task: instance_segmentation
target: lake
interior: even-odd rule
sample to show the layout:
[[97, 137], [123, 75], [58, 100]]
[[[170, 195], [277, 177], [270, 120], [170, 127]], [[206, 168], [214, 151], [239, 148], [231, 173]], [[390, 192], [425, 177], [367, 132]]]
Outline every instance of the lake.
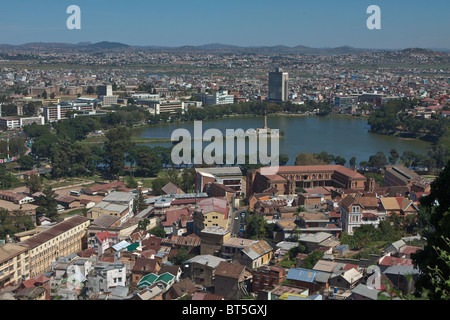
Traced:
[[[330, 154], [343, 157], [347, 160], [347, 166], [350, 158], [355, 157], [357, 165], [362, 161], [368, 161], [370, 156], [379, 151], [383, 152], [388, 156], [391, 149], [396, 148], [400, 155], [405, 151], [413, 151], [417, 153], [426, 154], [428, 148], [432, 144], [419, 140], [409, 140], [391, 136], [378, 135], [369, 132], [370, 127], [366, 119], [336, 116], [326, 117], [292, 116], [274, 116], [268, 118], [268, 128], [284, 131], [285, 135], [279, 142], [280, 153], [288, 154], [289, 158], [288, 165], [293, 165], [297, 154], [301, 152], [316, 153], [326, 151]], [[213, 120], [206, 120], [202, 121], [203, 133], [210, 128], [217, 128], [225, 135], [226, 129], [254, 129], [263, 127], [264, 123], [263, 117], [247, 117], [243, 118], [228, 118]], [[193, 138], [194, 126], [194, 122], [174, 123], [151, 126], [139, 129], [135, 135], [148, 138], [171, 138], [172, 132], [178, 128], [187, 129]], [[173, 145], [170, 143], [153, 143], [148, 145], [152, 147], [158, 145], [167, 147]]]

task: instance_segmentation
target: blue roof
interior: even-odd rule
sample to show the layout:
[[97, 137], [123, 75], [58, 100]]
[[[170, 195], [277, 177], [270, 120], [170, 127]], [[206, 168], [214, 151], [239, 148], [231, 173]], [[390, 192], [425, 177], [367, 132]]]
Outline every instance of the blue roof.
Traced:
[[307, 282], [314, 283], [316, 276], [321, 272], [317, 271], [308, 269], [298, 268], [291, 268], [288, 273], [286, 277], [287, 280], [293, 280]]

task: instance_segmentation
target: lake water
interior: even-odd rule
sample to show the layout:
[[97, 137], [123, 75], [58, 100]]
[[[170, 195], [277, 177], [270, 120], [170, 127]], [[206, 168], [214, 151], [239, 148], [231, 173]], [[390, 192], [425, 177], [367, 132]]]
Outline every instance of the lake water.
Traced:
[[[280, 153], [288, 154], [289, 158], [288, 165], [293, 165], [297, 154], [301, 152], [318, 153], [325, 151], [336, 156], [341, 156], [347, 160], [347, 166], [350, 158], [356, 157], [358, 166], [361, 161], [368, 161], [370, 156], [379, 151], [383, 152], [388, 156], [391, 149], [396, 148], [400, 155], [405, 151], [413, 151], [424, 155], [431, 144], [420, 140], [407, 140], [390, 136], [377, 135], [369, 132], [370, 127], [365, 119], [345, 117], [319, 117], [297, 116], [276, 116], [268, 118], [268, 128], [284, 131], [285, 135], [279, 142]], [[225, 135], [226, 129], [254, 129], [263, 127], [263, 117], [248, 117], [246, 118], [228, 118], [202, 121], [203, 134], [209, 128], [217, 128]], [[173, 123], [147, 127], [140, 129], [136, 135], [149, 138], [171, 138], [172, 132], [178, 128], [188, 129], [193, 139], [194, 125], [193, 121], [183, 123]], [[170, 143], [152, 143], [148, 146], [154, 147], [158, 145], [167, 147], [173, 145]]]

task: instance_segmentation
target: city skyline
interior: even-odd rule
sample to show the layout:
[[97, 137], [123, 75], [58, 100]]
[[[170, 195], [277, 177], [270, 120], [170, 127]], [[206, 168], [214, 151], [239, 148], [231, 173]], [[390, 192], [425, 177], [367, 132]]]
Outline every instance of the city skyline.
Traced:
[[[216, 43], [246, 47], [257, 46], [273, 46], [282, 45], [290, 47], [301, 45], [316, 48], [349, 46], [357, 48], [378, 49], [402, 49], [416, 47], [434, 49], [450, 49], [450, 23], [444, 14], [450, 9], [450, 4], [429, 0], [426, 7], [419, 1], [389, 3], [385, 0], [373, 1], [348, 1], [338, 3], [326, 0], [319, 4], [310, 2], [285, 0], [275, 3], [271, 1], [228, 1], [224, 4], [207, 2], [202, 0], [196, 1], [194, 5], [176, 0], [168, 3], [151, 2], [141, 3], [132, 2], [122, 3], [115, 1], [60, 1], [56, 4], [49, 0], [45, 0], [38, 3], [24, 0], [21, 6], [13, 6], [4, 3], [0, 5], [1, 10], [8, 13], [0, 23], [0, 43], [15, 45], [33, 42], [70, 43], [107, 41], [124, 43], [133, 46], [158, 46], [175, 47], [189, 45], [193, 46]], [[370, 5], [378, 5], [381, 9], [381, 30], [369, 30], [365, 24], [370, 15], [365, 12]], [[78, 5], [81, 10], [81, 30], [69, 30], [65, 24], [70, 15], [65, 12], [70, 5]]]

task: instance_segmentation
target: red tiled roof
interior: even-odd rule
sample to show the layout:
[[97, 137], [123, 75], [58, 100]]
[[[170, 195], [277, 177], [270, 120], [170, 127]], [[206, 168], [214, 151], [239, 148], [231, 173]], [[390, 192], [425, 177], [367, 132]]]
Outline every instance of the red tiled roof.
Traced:
[[102, 242], [109, 238], [110, 237], [118, 237], [118, 234], [113, 234], [107, 231], [103, 231], [105, 232], [97, 233], [96, 235], [98, 239]]
[[385, 266], [404, 265], [413, 265], [413, 263], [411, 259], [399, 258], [388, 256], [384, 256], [386, 257], [382, 257], [378, 260], [378, 264], [381, 265]]
[[88, 190], [93, 191], [98, 191], [106, 189], [111, 189], [124, 186], [125, 184], [124, 182], [120, 181], [116, 182], [114, 182], [107, 184], [101, 184], [93, 186], [88, 188]]
[[166, 217], [165, 221], [163, 221], [160, 223], [164, 226], [170, 226], [174, 223], [178, 221], [182, 216], [191, 216], [192, 212], [192, 211], [187, 208], [182, 208], [184, 209], [179, 209], [166, 211]]
[[[282, 166], [278, 168], [278, 173], [282, 173], [284, 174], [289, 173], [306, 172], [304, 173], [311, 172], [328, 172], [335, 171], [345, 175], [352, 178], [362, 179], [367, 180], [364, 176], [353, 170], [340, 165], [311, 165], [309, 166]], [[257, 169], [258, 172], [261, 173], [261, 169]]]
[[337, 218], [341, 217], [341, 216], [340, 212], [333, 211], [329, 211], [328, 214], [330, 218]]

